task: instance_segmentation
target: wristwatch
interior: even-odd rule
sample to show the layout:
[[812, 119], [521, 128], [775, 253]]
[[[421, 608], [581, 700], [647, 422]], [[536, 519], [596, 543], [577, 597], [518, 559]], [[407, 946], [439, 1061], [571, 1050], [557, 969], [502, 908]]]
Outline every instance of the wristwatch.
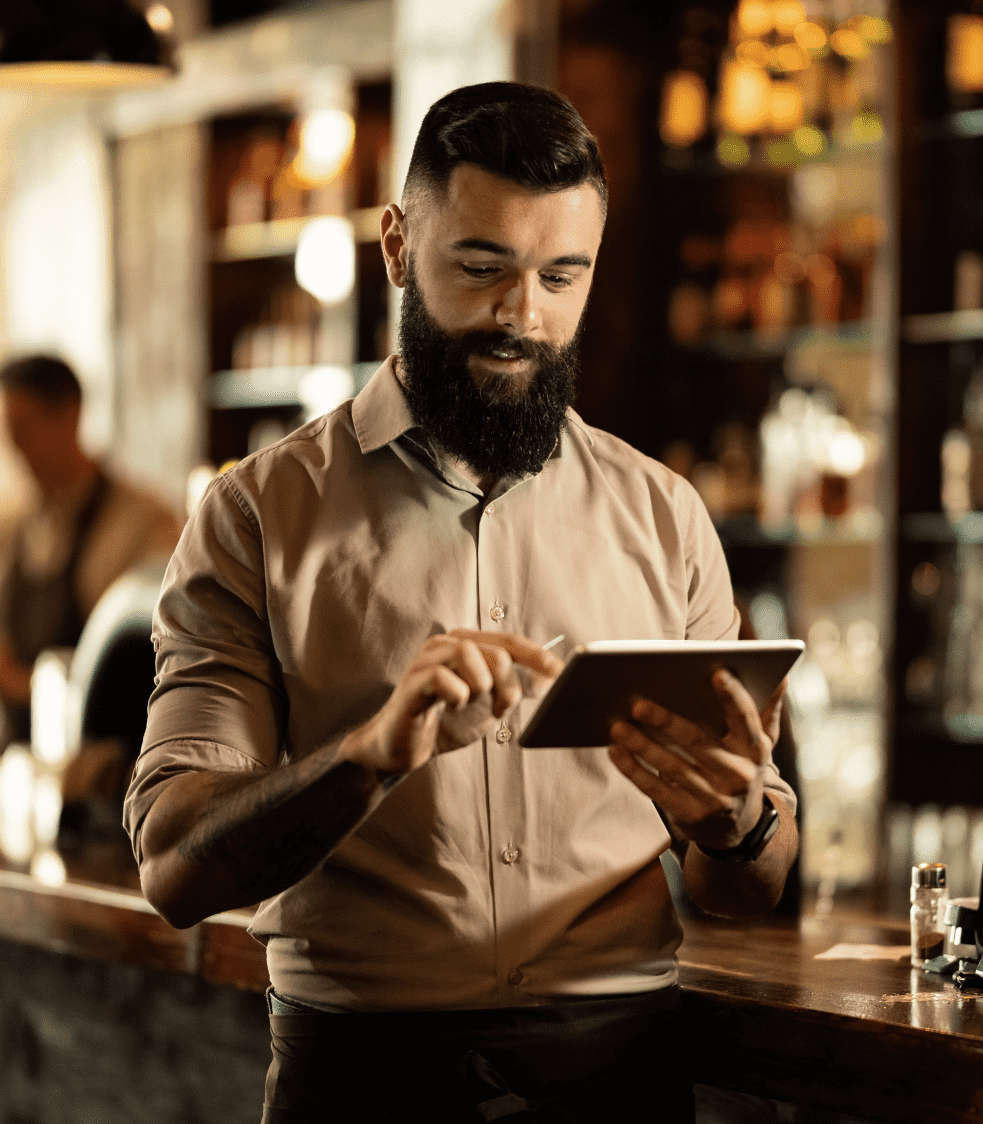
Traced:
[[744, 863], [753, 862], [758, 858], [778, 828], [779, 813], [766, 793], [762, 798], [763, 806], [762, 813], [756, 824], [736, 846], [726, 849], [713, 849], [697, 844], [698, 849], [707, 856], [719, 861]]

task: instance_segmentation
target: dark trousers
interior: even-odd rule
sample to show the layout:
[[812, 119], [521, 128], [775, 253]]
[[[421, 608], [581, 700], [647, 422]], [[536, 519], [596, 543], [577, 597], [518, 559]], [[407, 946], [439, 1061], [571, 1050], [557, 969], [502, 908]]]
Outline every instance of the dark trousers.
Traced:
[[577, 1124], [605, 1121], [642, 1121], [654, 1124], [693, 1124], [694, 1112], [687, 1050], [681, 1029], [677, 988], [657, 992], [559, 1003], [548, 1007], [443, 1012], [327, 1013], [269, 993], [273, 1059], [267, 1078], [263, 1124], [369, 1124], [418, 1118], [433, 1124], [465, 1124], [493, 1120], [536, 1121]]

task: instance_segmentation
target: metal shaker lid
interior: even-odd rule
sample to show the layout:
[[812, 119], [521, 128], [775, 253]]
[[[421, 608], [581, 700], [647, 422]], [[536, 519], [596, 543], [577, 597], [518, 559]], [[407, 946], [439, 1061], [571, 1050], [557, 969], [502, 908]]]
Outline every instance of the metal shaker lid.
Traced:
[[944, 888], [946, 884], [946, 869], [944, 863], [922, 863], [912, 867], [912, 889], [929, 888]]

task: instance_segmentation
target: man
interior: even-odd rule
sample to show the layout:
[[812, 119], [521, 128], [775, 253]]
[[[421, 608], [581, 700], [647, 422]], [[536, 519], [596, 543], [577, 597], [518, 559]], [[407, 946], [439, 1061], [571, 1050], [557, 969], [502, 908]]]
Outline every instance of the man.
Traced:
[[38, 654], [47, 647], [74, 647], [92, 607], [109, 585], [127, 569], [159, 552], [171, 553], [181, 530], [173, 513], [155, 497], [112, 475], [82, 449], [77, 436], [82, 402], [80, 382], [69, 366], [55, 357], [36, 355], [14, 360], [0, 369], [0, 394], [8, 434], [36, 486], [34, 500], [24, 515], [15, 521], [0, 548], [0, 709], [6, 712], [6, 738], [0, 730], [0, 745], [30, 737], [29, 709], [31, 668]]
[[650, 1104], [652, 1120], [691, 1120], [673, 955], [681, 936], [658, 855], [674, 845], [693, 897], [716, 913], [752, 913], [773, 905], [795, 852], [794, 797], [770, 763], [779, 699], [760, 716], [739, 684], [723, 673], [717, 684], [731, 728], [718, 745], [695, 726], [640, 700], [632, 723], [615, 724], [610, 749], [524, 751], [514, 738], [535, 706], [530, 694], [562, 666], [542, 645], [562, 633], [564, 650], [594, 638], [732, 638], [738, 626], [723, 555], [706, 513], [686, 482], [606, 434], [590, 429], [571, 411], [578, 333], [601, 240], [607, 190], [595, 142], [565, 98], [520, 84], [494, 83], [457, 90], [433, 105], [419, 131], [401, 207], [389, 205], [381, 229], [389, 280], [404, 289], [399, 349], [355, 400], [242, 463], [213, 484], [173, 558], [154, 626], [160, 679], [126, 811], [147, 897], [171, 923], [186, 926], [218, 910], [262, 901], [252, 932], [267, 944], [274, 1055], [264, 1121], [399, 1120], [415, 1110], [427, 1120], [623, 1118]]

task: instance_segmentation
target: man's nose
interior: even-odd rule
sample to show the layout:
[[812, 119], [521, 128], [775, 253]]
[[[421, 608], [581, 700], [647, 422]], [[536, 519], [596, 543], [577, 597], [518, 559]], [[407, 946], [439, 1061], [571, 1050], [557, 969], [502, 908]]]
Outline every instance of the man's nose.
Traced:
[[529, 334], [541, 326], [541, 310], [539, 302], [538, 275], [522, 275], [514, 278], [503, 295], [496, 312], [496, 320], [501, 327], [510, 329], [517, 335], [523, 336]]

